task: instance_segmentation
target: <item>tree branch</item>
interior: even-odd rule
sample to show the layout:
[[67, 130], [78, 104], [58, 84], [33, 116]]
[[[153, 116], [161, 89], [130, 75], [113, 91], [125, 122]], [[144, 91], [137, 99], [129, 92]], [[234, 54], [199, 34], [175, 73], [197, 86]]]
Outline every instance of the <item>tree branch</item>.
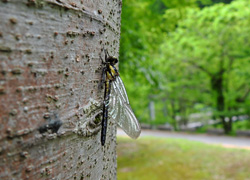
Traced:
[[238, 98], [236, 100], [237, 102], [241, 102], [240, 103], [245, 101], [248, 96], [250, 92], [250, 88], [248, 88], [246, 92], [243, 96], [244, 97]]
[[188, 63], [201, 70], [206, 73], [210, 76], [213, 76], [213, 74], [206, 69], [200, 65], [199, 65], [192, 61], [184, 60], [184, 62]]

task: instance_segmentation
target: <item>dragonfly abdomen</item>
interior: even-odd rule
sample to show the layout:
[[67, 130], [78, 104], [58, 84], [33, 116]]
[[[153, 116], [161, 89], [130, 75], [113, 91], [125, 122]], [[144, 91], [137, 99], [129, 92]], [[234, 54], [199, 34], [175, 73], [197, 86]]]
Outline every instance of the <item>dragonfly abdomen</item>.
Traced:
[[111, 85], [111, 81], [107, 79], [106, 78], [105, 85], [104, 99], [103, 106], [103, 117], [102, 124], [101, 137], [101, 141], [102, 147], [105, 143], [106, 137], [107, 126], [108, 122], [108, 113], [109, 103], [110, 95]]

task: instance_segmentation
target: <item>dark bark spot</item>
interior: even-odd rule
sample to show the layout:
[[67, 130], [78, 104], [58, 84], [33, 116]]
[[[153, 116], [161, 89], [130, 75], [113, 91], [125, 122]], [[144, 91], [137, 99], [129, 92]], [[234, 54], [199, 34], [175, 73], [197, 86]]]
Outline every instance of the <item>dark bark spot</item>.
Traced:
[[61, 126], [63, 124], [61, 120], [59, 119], [57, 114], [53, 114], [48, 117], [46, 115], [46, 119], [48, 119], [48, 123], [45, 124], [39, 127], [38, 130], [41, 133], [49, 132], [52, 133], [57, 133], [57, 132]]

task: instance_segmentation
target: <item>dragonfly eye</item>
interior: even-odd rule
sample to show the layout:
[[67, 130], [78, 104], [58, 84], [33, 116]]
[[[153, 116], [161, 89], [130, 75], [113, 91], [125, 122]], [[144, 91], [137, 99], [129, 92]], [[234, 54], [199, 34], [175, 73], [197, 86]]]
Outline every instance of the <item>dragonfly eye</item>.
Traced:
[[118, 61], [119, 60], [115, 57], [111, 56], [107, 58], [107, 63], [108, 61], [111, 65], [115, 65]]

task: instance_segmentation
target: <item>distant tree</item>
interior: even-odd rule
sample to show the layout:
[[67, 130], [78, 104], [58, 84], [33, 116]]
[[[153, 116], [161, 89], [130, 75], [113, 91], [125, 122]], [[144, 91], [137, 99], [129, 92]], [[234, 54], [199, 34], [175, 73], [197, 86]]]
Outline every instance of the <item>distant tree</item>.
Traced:
[[120, 57], [120, 69], [123, 80], [127, 87], [128, 94], [131, 99], [131, 104], [135, 110], [135, 112], [141, 120], [147, 121], [149, 112], [147, 110], [149, 101], [149, 97], [157, 95], [153, 100], [157, 101], [165, 98], [161, 95], [157, 96], [162, 92], [163, 84], [162, 78], [165, 78], [159, 70], [159, 66], [163, 65], [158, 61], [158, 55], [161, 44], [164, 42], [164, 36], [169, 32], [173, 31], [177, 26], [178, 21], [183, 18], [187, 7], [194, 7], [198, 6], [195, 0], [182, 2], [182, 0], [175, 1], [157, 0], [140, 0], [136, 1], [132, 0], [123, 1], [121, 38]]
[[[250, 59], [249, 57], [250, 53], [249, 49], [250, 41], [250, 28], [249, 24], [250, 20], [250, 12], [248, 7], [249, 1], [247, 0], [237, 0], [228, 5], [223, 4], [219, 4], [199, 10], [198, 8], [189, 8], [186, 18], [178, 22], [178, 28], [173, 32], [168, 35], [165, 45], [162, 49], [165, 59], [179, 62], [179, 64], [185, 63], [188, 66], [182, 71], [186, 72], [193, 69], [195, 73], [199, 72], [203, 73], [200, 77], [196, 76], [186, 76], [186, 80], [196, 81], [201, 84], [209, 82], [211, 87], [205, 87], [210, 90], [213, 101], [212, 107], [215, 109], [215, 113], [221, 120], [226, 134], [232, 131], [232, 116], [236, 114], [243, 113], [242, 103], [244, 103], [249, 96], [250, 86], [249, 75]], [[211, 101], [205, 98], [202, 102], [206, 104], [205, 100]]]

